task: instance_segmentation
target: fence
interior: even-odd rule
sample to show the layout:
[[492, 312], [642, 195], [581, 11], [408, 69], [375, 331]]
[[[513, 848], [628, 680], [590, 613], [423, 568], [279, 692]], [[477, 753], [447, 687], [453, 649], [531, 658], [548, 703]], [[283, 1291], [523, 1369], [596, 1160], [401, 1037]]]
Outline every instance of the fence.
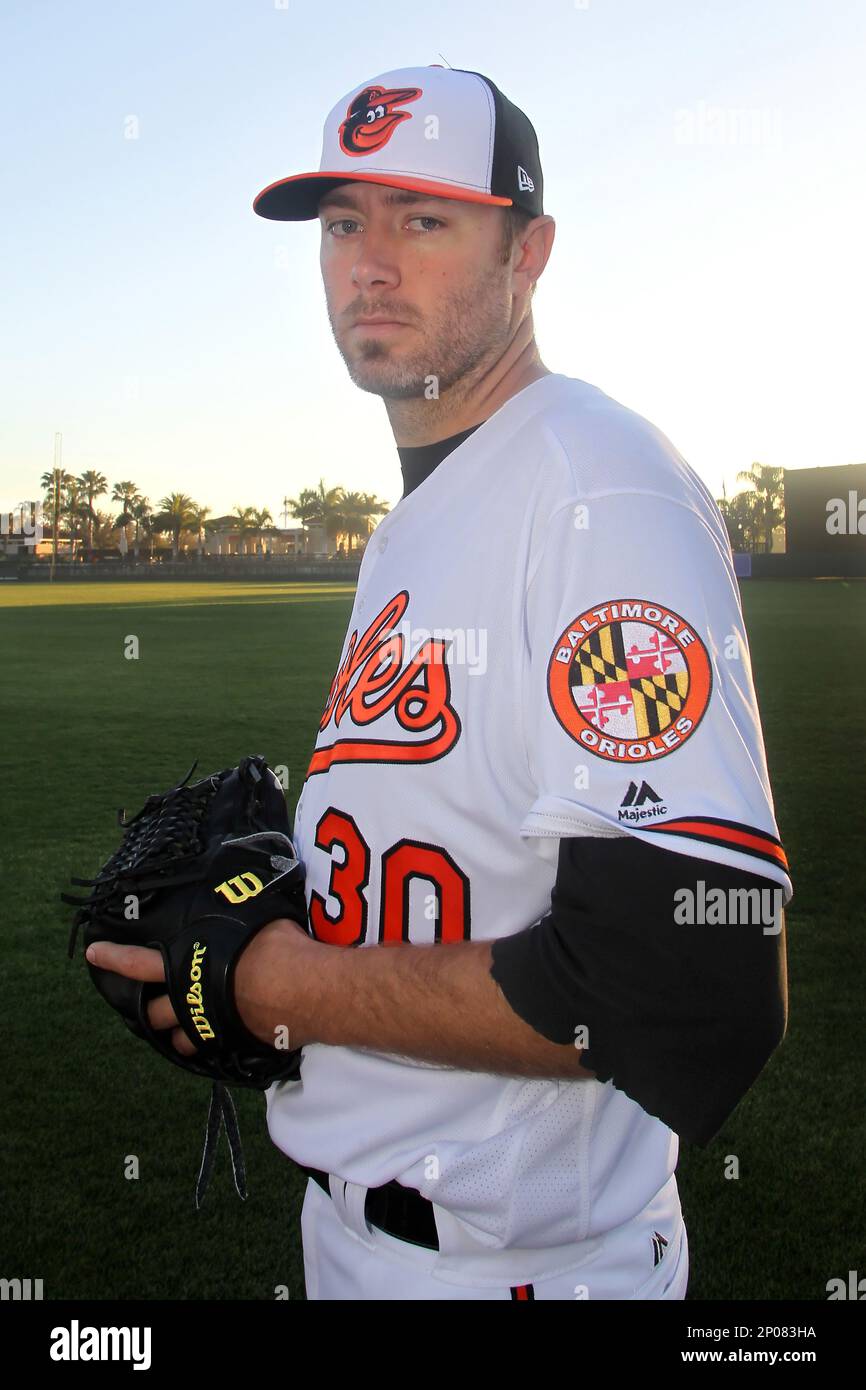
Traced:
[[860, 554], [835, 550], [831, 550], [790, 553], [735, 555], [735, 569], [739, 578], [763, 579], [768, 578], [833, 578], [866, 577], [866, 551]]
[[[118, 581], [161, 582], [248, 580], [289, 582], [311, 580], [357, 583], [361, 558], [339, 559], [303, 557], [252, 557], [232, 556], [170, 560], [154, 564], [104, 561], [88, 563], [57, 562], [55, 576], [58, 581], [91, 582], [114, 582]], [[866, 577], [866, 555], [832, 550], [798, 553], [735, 555], [735, 569], [739, 579], [834, 577], [847, 578]], [[51, 566], [46, 560], [10, 559], [0, 565], [0, 581], [49, 582]]]
[[[66, 582], [115, 582], [119, 581], [162, 582], [249, 580], [281, 581], [326, 580], [356, 583], [361, 558], [331, 560], [327, 558], [301, 557], [252, 557], [232, 556], [170, 560], [153, 564], [110, 561], [75, 563], [57, 561], [55, 580]], [[12, 560], [0, 566], [0, 578], [28, 582], [50, 582], [50, 562], [25, 559], [21, 561]]]

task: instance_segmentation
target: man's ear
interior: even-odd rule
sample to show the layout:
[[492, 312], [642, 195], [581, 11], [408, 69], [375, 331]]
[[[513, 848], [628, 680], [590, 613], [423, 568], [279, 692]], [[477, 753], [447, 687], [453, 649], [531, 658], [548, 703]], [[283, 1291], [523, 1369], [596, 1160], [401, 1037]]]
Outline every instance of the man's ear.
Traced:
[[541, 215], [529, 223], [517, 239], [521, 253], [513, 266], [512, 273], [515, 278], [515, 293], [533, 293], [536, 283], [543, 273], [552, 250], [556, 228], [553, 216]]

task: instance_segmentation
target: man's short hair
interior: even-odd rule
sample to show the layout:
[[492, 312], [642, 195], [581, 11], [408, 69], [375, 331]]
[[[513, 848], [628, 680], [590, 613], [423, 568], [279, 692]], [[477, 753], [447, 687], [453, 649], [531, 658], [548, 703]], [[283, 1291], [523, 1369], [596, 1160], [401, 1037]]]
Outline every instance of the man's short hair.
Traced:
[[[530, 222], [534, 220], [536, 215], [513, 205], [502, 209], [503, 214], [501, 228], [502, 234], [500, 246], [500, 253], [503, 265], [509, 262], [511, 255], [515, 238], [523, 234]], [[530, 294], [534, 294], [537, 281], [532, 286]]]

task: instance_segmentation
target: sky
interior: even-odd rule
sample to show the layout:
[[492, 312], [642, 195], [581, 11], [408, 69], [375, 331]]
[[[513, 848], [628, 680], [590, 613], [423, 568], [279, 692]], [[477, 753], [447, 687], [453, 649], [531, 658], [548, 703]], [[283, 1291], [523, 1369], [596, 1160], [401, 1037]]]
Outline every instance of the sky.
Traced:
[[331, 335], [319, 271], [319, 223], [272, 223], [253, 214], [252, 197], [274, 179], [319, 166], [323, 120], [340, 97], [383, 71], [438, 62], [485, 73], [530, 116], [539, 138], [546, 209], [558, 223], [553, 251], [533, 300], [536, 337], [546, 366], [599, 387], [661, 429], [717, 495], [753, 462], [795, 468], [866, 460], [864, 213], [866, 7], [861, 0], [556, 0], [439, 0], [432, 5], [264, 0], [5, 0], [0, 10], [2, 213], [0, 220], [0, 512], [37, 495], [60, 432], [63, 468], [133, 480], [152, 501], [181, 490], [219, 516], [238, 504], [282, 511], [282, 498], [319, 483], [375, 493], [393, 506], [403, 492], [399, 460], [382, 400], [353, 386]]

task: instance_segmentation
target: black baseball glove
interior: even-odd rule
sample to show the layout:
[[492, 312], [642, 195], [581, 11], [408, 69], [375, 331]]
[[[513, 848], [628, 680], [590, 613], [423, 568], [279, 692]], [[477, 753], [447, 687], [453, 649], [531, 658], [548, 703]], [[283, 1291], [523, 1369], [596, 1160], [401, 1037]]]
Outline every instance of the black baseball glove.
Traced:
[[[166, 792], [150, 796], [140, 811], [129, 820], [122, 811], [117, 819], [125, 831], [121, 845], [93, 880], [73, 878], [72, 883], [92, 889], [87, 898], [61, 897], [77, 908], [68, 949], [72, 958], [79, 929], [83, 929], [85, 947], [102, 940], [159, 949], [164, 962], [165, 984], [143, 983], [88, 965], [95, 986], [131, 1030], [174, 1064], [214, 1082], [205, 1149], [195, 1197], [199, 1205], [212, 1170], [221, 1124], [226, 1122], [238, 1195], [247, 1195], [236, 1117], [226, 1084], [265, 1090], [275, 1080], [298, 1079], [301, 1052], [262, 1045], [243, 1025], [234, 1000], [233, 977], [238, 957], [255, 934], [270, 921], [287, 916], [307, 928], [304, 872], [294, 850], [282, 787], [262, 756], [244, 757], [238, 766], [189, 784], [195, 764], [184, 780]], [[198, 1050], [193, 1057], [182, 1056], [172, 1045], [170, 1030], [155, 1031], [147, 1018], [148, 1002], [167, 991], [179, 1024]]]

